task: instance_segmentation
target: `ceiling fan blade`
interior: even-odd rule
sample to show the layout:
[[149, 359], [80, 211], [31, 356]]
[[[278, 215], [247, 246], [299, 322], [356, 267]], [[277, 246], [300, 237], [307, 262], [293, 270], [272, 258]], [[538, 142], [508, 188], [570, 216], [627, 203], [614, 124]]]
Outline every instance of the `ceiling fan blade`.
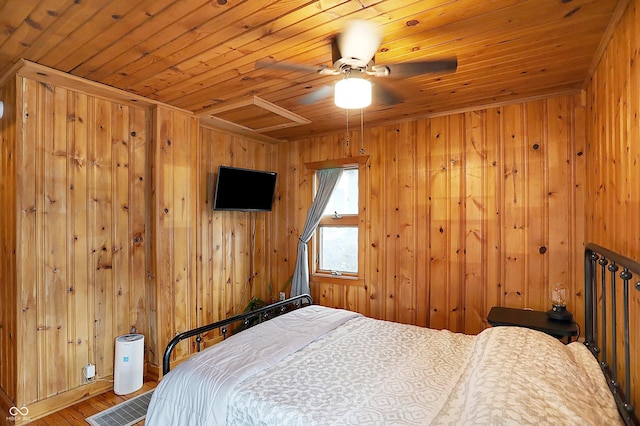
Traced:
[[[427, 61], [421, 61], [382, 65], [375, 65], [372, 69], [376, 74], [376, 76], [383, 76], [387, 75], [391, 77], [407, 77], [444, 72], [455, 72], [457, 69], [457, 58], [452, 58], [448, 59]], [[384, 71], [385, 67], [388, 71], [388, 74]]]
[[334, 85], [324, 85], [312, 92], [302, 98], [298, 103], [305, 105], [311, 104], [321, 100], [329, 97], [333, 95], [334, 91]]
[[382, 40], [382, 35], [376, 26], [371, 22], [364, 20], [354, 20], [349, 22], [342, 33], [338, 35], [337, 43], [341, 55], [345, 60], [355, 59], [359, 63], [349, 63], [349, 65], [360, 67], [365, 67], [374, 56]]
[[374, 83], [373, 92], [374, 97], [378, 99], [386, 106], [390, 106], [395, 105], [402, 102], [403, 100], [400, 96], [390, 89], [384, 85], [378, 82]]
[[328, 67], [315, 67], [310, 65], [294, 63], [280, 61], [276, 61], [267, 59], [261, 59], [255, 62], [255, 69], [266, 68], [271, 68], [308, 73], [320, 73]]

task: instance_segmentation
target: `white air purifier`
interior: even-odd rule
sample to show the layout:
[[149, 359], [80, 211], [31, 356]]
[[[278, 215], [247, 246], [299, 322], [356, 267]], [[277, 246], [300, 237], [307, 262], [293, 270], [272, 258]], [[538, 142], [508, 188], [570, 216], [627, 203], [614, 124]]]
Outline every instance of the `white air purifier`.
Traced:
[[118, 395], [123, 395], [131, 393], [141, 388], [143, 384], [144, 356], [144, 336], [140, 334], [127, 334], [116, 338], [115, 345], [114, 374], [114, 393]]

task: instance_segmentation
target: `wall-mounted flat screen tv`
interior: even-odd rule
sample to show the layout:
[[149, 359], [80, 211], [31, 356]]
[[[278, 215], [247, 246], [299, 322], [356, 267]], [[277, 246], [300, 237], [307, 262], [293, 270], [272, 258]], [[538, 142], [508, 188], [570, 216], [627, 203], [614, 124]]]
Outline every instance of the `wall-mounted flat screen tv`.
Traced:
[[273, 172], [257, 170], [238, 168], [220, 165], [218, 169], [213, 208], [215, 210], [248, 211], [271, 211], [272, 207], [275, 189], [277, 173]]

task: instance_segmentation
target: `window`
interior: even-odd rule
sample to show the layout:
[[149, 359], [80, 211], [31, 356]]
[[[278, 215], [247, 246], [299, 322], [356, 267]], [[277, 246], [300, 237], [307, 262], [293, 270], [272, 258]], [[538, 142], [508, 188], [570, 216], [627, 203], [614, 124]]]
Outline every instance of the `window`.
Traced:
[[[365, 234], [366, 216], [366, 210], [363, 202], [366, 185], [366, 179], [368, 156], [364, 155], [356, 157], [318, 161], [304, 164], [308, 170], [316, 170], [339, 167], [343, 169], [341, 177], [333, 191], [314, 234], [310, 247], [313, 252], [310, 258], [311, 281], [317, 283], [329, 283], [349, 285], [359, 285], [364, 283], [365, 259], [363, 248], [366, 244]], [[318, 188], [316, 183], [313, 188]]]
[[357, 279], [359, 270], [359, 240], [360, 236], [359, 227], [360, 222], [359, 213], [359, 171], [357, 166], [343, 168], [343, 172], [333, 192], [316, 231], [315, 258], [315, 274]]

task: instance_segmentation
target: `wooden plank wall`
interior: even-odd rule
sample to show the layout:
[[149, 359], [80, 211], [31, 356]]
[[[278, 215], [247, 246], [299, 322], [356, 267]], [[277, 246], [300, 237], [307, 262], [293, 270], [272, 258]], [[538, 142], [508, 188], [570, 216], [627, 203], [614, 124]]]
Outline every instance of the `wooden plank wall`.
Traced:
[[[638, 26], [640, 19], [640, 0], [632, 0], [605, 51], [587, 88], [587, 131], [589, 143], [586, 156], [588, 171], [585, 208], [586, 240], [600, 245], [640, 261], [640, 30]], [[632, 343], [631, 349], [632, 369], [631, 385], [635, 392], [635, 400], [631, 401], [637, 410], [640, 405], [640, 359], [637, 355], [640, 351], [640, 292], [632, 289], [630, 302]], [[634, 277], [632, 284], [638, 281], [638, 277]], [[622, 328], [617, 335], [622, 337]], [[620, 296], [617, 303], [622, 306]]]
[[[215, 181], [218, 165], [223, 165], [272, 171], [275, 146], [204, 127], [198, 128], [196, 119], [188, 114], [158, 106], [153, 112], [154, 137], [149, 149], [151, 184], [150, 196], [151, 216], [150, 276], [147, 286], [150, 297], [149, 313], [151, 324], [148, 361], [152, 366], [160, 367], [162, 354], [169, 340], [177, 333], [222, 319], [242, 311], [253, 296], [269, 300], [278, 293], [278, 287], [271, 285], [270, 261], [271, 247], [270, 242], [272, 213], [214, 212], [212, 208]], [[179, 361], [196, 351], [196, 344], [193, 338], [178, 345], [172, 359]], [[219, 340], [219, 335], [204, 336], [204, 346]]]
[[0, 298], [2, 305], [0, 309], [0, 387], [5, 395], [0, 396], [0, 405], [1, 413], [8, 413], [7, 398], [15, 396], [18, 374], [15, 368], [17, 357], [17, 307], [16, 276], [17, 272], [16, 257], [17, 238], [16, 217], [17, 213], [16, 209], [9, 206], [16, 206], [16, 136], [16, 107], [17, 103], [15, 77], [0, 88], [0, 98], [4, 103], [4, 115], [0, 122], [0, 205], [4, 207], [0, 216], [0, 276], [2, 280], [0, 287]]
[[359, 155], [361, 142], [370, 158], [365, 187], [366, 231], [365, 286], [311, 283], [312, 295], [320, 304], [356, 310], [372, 317], [475, 334], [486, 327], [486, 315], [493, 304], [548, 310], [550, 285], [560, 281], [571, 289], [570, 308], [582, 322], [582, 263], [585, 166], [584, 109], [579, 95], [560, 97], [407, 122], [383, 127], [365, 128], [363, 142], [358, 130], [350, 134], [351, 143], [347, 146], [344, 133], [302, 139], [278, 146], [278, 168], [282, 176], [275, 235], [274, 279], [281, 280], [292, 272], [298, 236], [303, 226], [311, 199], [311, 174], [303, 163]]
[[82, 383], [82, 367], [89, 362], [95, 363], [98, 378], [112, 375], [115, 337], [134, 329], [147, 334], [145, 278], [145, 253], [144, 192], [146, 165], [146, 111], [142, 108], [121, 104], [23, 77], [18, 80], [24, 119], [16, 165], [17, 256], [18, 325], [17, 362], [8, 368], [16, 368], [18, 404], [27, 404], [54, 396], [79, 387]]
[[[191, 114], [159, 106], [152, 108], [153, 137], [148, 150], [151, 180], [148, 195], [150, 232], [149, 271], [148, 281], [150, 330], [147, 362], [157, 367], [162, 365], [162, 354], [167, 344], [176, 333], [196, 327], [196, 272], [195, 268], [196, 242], [196, 153], [197, 121]], [[175, 354], [180, 359], [191, 352], [186, 343], [176, 348]], [[140, 199], [140, 206], [144, 207], [145, 201]]]
[[[99, 379], [112, 374], [115, 336], [135, 330], [146, 335], [148, 364], [159, 368], [163, 347], [177, 333], [242, 311], [253, 295], [268, 300], [276, 296], [280, 286], [270, 284], [272, 213], [212, 212], [214, 174], [219, 164], [268, 170], [274, 170], [275, 146], [204, 128], [198, 131], [197, 121], [190, 113], [162, 106], [136, 107], [46, 82], [19, 77], [1, 89], [2, 98], [9, 105], [22, 105], [24, 120], [17, 135], [15, 129], [17, 116], [10, 107], [1, 123], [2, 127], [2, 201], [17, 208], [2, 218], [2, 251], [10, 254], [2, 259], [3, 276], [11, 281], [1, 288], [3, 298], [18, 300], [2, 311], [1, 325], [3, 405], [28, 404], [33, 418], [110, 386], [105, 380], [100, 387], [82, 385], [82, 367], [89, 362], [95, 363]], [[181, 360], [195, 350], [193, 342], [178, 346], [175, 357]], [[23, 146], [14, 155], [13, 146]], [[11, 261], [15, 246], [20, 248]], [[160, 370], [151, 368], [152, 377]]]
[[[277, 296], [279, 289], [278, 282], [271, 283], [272, 234], [277, 231], [271, 224], [276, 212], [240, 212], [212, 210], [218, 166], [222, 165], [261, 170], [273, 171], [276, 146], [251, 140], [206, 127], [201, 127], [198, 145], [198, 200], [197, 204], [198, 228], [198, 250], [197, 261], [198, 275], [197, 304], [198, 326], [223, 319], [243, 311], [253, 296], [269, 301]], [[205, 337], [205, 341], [218, 338], [213, 334]], [[276, 184], [280, 187], [280, 175]]]
[[637, 26], [640, 21], [640, 1], [636, 0], [631, 2], [597, 68], [587, 89], [588, 109], [587, 129], [590, 141], [587, 158], [590, 178], [588, 182], [587, 192], [589, 196], [586, 213], [587, 239], [640, 261], [640, 62], [640, 31]]
[[[158, 370], [152, 374], [160, 375], [161, 356], [167, 343], [177, 333], [225, 318], [242, 311], [254, 296], [269, 301], [277, 295], [279, 288], [270, 281], [271, 269], [269, 260], [272, 252], [271, 238], [273, 213], [213, 211], [212, 206], [218, 165], [223, 165], [264, 170], [274, 170], [275, 146], [204, 127], [196, 128], [196, 120], [191, 116], [164, 108], [155, 108], [153, 116], [154, 140], [150, 145], [149, 155], [152, 180], [150, 225], [151, 229], [149, 293], [151, 330], [148, 362]], [[172, 359], [179, 362], [196, 351], [195, 339], [178, 344]], [[219, 341], [220, 335], [213, 333], [204, 337], [203, 347]]]

